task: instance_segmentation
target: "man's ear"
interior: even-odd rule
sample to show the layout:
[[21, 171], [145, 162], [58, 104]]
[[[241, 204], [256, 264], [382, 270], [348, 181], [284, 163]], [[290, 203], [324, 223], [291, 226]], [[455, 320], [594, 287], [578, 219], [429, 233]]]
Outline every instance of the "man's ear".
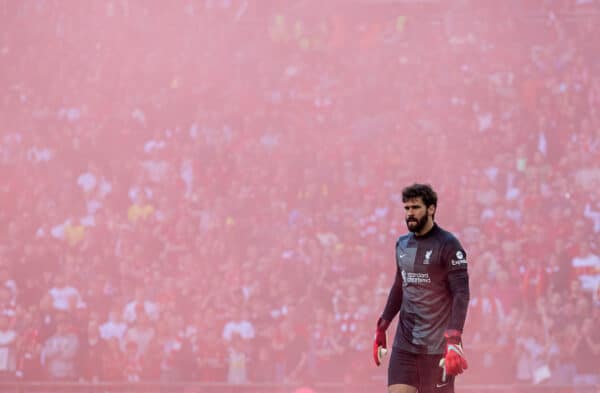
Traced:
[[434, 205], [430, 205], [427, 209], [428, 215], [434, 216], [432, 215], [434, 215], [436, 210], [436, 206]]

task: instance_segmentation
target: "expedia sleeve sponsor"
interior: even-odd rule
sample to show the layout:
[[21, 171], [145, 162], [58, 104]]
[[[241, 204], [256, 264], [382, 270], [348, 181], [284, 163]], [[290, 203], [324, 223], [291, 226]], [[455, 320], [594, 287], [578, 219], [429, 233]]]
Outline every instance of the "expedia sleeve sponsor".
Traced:
[[446, 260], [449, 261], [449, 270], [467, 269], [467, 256], [459, 241], [455, 238], [450, 238], [446, 247]]

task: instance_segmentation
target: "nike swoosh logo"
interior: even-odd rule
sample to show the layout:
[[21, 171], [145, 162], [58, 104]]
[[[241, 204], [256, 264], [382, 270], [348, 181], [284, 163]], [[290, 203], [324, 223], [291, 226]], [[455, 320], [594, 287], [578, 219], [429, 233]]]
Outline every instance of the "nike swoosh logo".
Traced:
[[436, 388], [440, 388], [445, 386], [448, 385], [449, 382], [445, 382], [447, 383], [439, 384], [440, 383], [436, 384]]
[[402, 254], [397, 257], [402, 258], [406, 256], [408, 254]]

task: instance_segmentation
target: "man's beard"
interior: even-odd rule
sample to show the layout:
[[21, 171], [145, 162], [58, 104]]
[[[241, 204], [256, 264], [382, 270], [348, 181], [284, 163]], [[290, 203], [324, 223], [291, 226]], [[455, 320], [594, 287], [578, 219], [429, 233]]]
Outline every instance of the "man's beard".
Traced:
[[406, 219], [406, 223], [408, 230], [414, 233], [417, 233], [421, 231], [426, 225], [428, 220], [428, 216], [426, 215], [419, 219]]

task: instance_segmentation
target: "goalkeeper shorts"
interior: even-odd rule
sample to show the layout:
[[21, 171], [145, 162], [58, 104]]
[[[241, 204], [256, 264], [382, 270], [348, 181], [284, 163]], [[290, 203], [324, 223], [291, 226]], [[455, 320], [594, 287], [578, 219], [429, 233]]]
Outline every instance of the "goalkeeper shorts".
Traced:
[[444, 380], [443, 369], [439, 366], [439, 362], [443, 355], [416, 354], [400, 350], [393, 348], [389, 359], [388, 378], [388, 385], [401, 384], [410, 385], [416, 387], [419, 393], [454, 393], [454, 376], [447, 376]]

